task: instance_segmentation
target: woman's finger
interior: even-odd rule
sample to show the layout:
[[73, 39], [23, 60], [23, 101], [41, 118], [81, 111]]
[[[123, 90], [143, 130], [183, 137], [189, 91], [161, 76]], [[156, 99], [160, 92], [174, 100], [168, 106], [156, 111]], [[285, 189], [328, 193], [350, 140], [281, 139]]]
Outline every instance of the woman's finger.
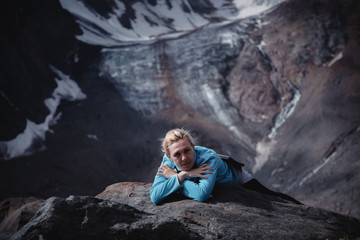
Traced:
[[205, 167], [201, 169], [205, 170], [213, 170], [213, 168], [209, 167]]

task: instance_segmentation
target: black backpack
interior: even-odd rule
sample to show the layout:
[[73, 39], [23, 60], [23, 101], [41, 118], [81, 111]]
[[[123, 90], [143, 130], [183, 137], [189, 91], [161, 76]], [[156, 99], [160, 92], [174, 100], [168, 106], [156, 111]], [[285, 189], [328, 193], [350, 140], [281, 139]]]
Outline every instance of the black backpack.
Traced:
[[233, 168], [241, 172], [244, 165], [243, 163], [237, 161], [230, 156], [225, 155], [221, 154], [218, 154], [218, 155], [228, 166]]

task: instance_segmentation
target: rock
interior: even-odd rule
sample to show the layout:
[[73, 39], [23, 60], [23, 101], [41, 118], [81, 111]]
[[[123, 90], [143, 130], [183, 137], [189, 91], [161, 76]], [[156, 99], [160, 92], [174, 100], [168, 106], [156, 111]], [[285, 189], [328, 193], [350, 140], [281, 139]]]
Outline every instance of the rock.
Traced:
[[[265, 120], [270, 120], [281, 110], [281, 101], [287, 103], [292, 96], [288, 85], [286, 79], [282, 79], [279, 81], [276, 79], [270, 79], [270, 75], [272, 71], [275, 71], [269, 59], [264, 57], [259, 49], [253, 44], [246, 43], [244, 48], [238, 58], [238, 60], [229, 77], [230, 87], [230, 99], [233, 105], [237, 107], [241, 115], [255, 122], [262, 122]], [[282, 89], [286, 89], [283, 92]]]
[[333, 238], [337, 239], [345, 236], [360, 237], [360, 221], [354, 218], [338, 214], [325, 210], [302, 205], [295, 205], [275, 197], [263, 195], [256, 192], [245, 190], [239, 186], [231, 185], [220, 185], [216, 187], [211, 198], [207, 201], [203, 203], [190, 200], [176, 194], [161, 205], [155, 205], [150, 202], [149, 193], [152, 184], [138, 183], [117, 183], [106, 188], [104, 192], [100, 193], [97, 198], [105, 199], [129, 205], [146, 212], [160, 216], [174, 218], [205, 239], [298, 239], [320, 239]]
[[181, 223], [174, 219], [164, 216], [155, 215], [140, 211], [130, 206], [110, 201], [87, 196], [71, 196], [65, 199], [56, 197], [52, 197], [46, 200], [41, 208], [28, 224], [9, 238], [13, 240], [40, 239], [143, 239], [201, 239], [198, 235], [188, 229]]
[[12, 233], [18, 230], [30, 220], [39, 209], [42, 205], [44, 201], [33, 197], [27, 198], [13, 198], [5, 200], [0, 203], [0, 237], [7, 234]]
[[354, 218], [318, 208], [301, 205], [296, 205], [276, 197], [264, 195], [252, 191], [248, 191], [236, 185], [220, 185], [215, 188], [213, 194], [207, 202], [199, 202], [188, 199], [179, 194], [174, 194], [164, 202], [158, 205], [151, 203], [149, 195], [151, 183], [127, 182], [121, 182], [109, 186], [101, 193], [95, 197], [85, 196], [72, 196], [65, 198], [52, 197], [46, 200], [42, 206], [32, 219], [13, 235], [0, 235], [4, 239], [21, 240], [40, 239], [220, 239], [337, 239], [343, 237], [355, 238], [360, 237], [360, 221]]

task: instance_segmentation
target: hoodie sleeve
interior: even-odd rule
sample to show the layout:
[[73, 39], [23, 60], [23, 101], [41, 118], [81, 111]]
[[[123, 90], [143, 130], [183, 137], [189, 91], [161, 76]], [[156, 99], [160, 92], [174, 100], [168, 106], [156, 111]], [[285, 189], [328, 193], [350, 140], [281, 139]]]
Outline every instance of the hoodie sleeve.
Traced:
[[[175, 175], [170, 178], [169, 179], [161, 175], [156, 175], [154, 179], [154, 181], [150, 191], [150, 197], [152, 202], [156, 204], [158, 203], [168, 196], [172, 193], [176, 191], [181, 187], [178, 181], [177, 176], [178, 175]], [[158, 169], [164, 164], [168, 164], [171, 168], [175, 168], [174, 163], [165, 156], [164, 156], [163, 160], [159, 168]]]
[[217, 170], [218, 155], [215, 152], [209, 151], [206, 155], [204, 159], [204, 161], [200, 161], [198, 165], [199, 166], [205, 163], [210, 163], [209, 167], [213, 168], [215, 170], [212, 170], [212, 174], [206, 174], [207, 178], [208, 179], [202, 178], [199, 181], [199, 183], [194, 182], [190, 180], [185, 180], [182, 185], [182, 193], [186, 196], [195, 200], [202, 202], [208, 199], [210, 196], [214, 187], [216, 181], [218, 168]]

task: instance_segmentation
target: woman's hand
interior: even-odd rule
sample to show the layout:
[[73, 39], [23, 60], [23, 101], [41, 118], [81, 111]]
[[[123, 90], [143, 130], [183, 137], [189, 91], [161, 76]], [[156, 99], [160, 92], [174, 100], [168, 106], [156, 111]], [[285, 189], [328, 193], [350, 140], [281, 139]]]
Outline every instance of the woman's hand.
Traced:
[[173, 175], [177, 174], [176, 170], [175, 169], [171, 169], [167, 164], [163, 164], [160, 168], [157, 174], [158, 175], [162, 175], [167, 178], [171, 178]]
[[191, 171], [186, 171], [188, 172], [187, 177], [194, 177], [207, 178], [209, 177], [203, 175], [207, 174], [212, 174], [212, 172], [207, 170], [213, 170], [213, 168], [207, 166], [211, 164], [209, 163], [204, 163], [206, 164], [202, 164], [200, 167], [190, 170]]
[[213, 168], [207, 166], [211, 163], [206, 163], [204, 164], [203, 164], [199, 167], [191, 170], [189, 171], [183, 171], [178, 174], [178, 179], [181, 184], [185, 179], [187, 177], [198, 177], [207, 179], [208, 177], [203, 175], [207, 174], [211, 174], [213, 173], [209, 170], [213, 170]]

